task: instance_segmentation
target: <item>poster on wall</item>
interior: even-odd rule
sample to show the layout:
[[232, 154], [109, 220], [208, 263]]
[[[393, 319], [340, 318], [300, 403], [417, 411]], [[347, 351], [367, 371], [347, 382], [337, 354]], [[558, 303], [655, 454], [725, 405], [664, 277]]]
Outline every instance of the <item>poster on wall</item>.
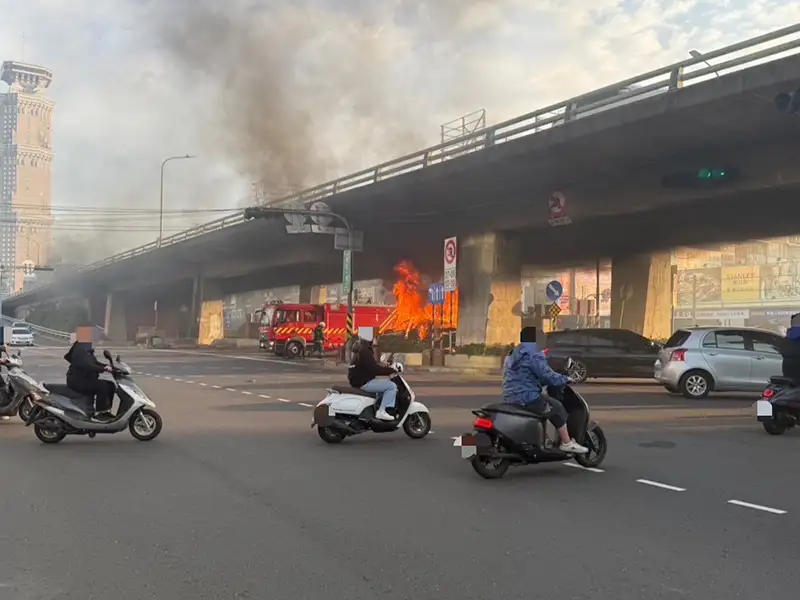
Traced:
[[707, 304], [718, 304], [722, 301], [721, 278], [721, 268], [709, 268], [678, 271], [677, 276], [677, 308], [690, 308], [694, 303], [698, 305]]
[[761, 289], [761, 300], [768, 302], [783, 303], [800, 302], [800, 277], [798, 273], [798, 263], [789, 261], [760, 267]]
[[721, 299], [724, 304], [758, 302], [761, 296], [760, 283], [760, 267], [756, 266], [738, 266], [734, 267], [723, 267], [721, 270]]
[[198, 341], [199, 345], [211, 345], [216, 341], [224, 338], [224, 316], [223, 301], [219, 300], [203, 302], [201, 308]]

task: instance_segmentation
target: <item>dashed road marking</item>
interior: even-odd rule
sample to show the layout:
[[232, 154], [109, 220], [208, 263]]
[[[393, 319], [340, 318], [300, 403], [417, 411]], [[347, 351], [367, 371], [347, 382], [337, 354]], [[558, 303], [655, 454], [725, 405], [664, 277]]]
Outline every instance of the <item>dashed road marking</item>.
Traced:
[[238, 391], [236, 389], [232, 388], [225, 388], [226, 391], [234, 392]]
[[644, 479], [637, 479], [636, 482], [645, 485], [662, 489], [679, 492], [685, 492], [687, 488], [683, 488], [662, 483], [650, 480]]
[[252, 392], [246, 391], [241, 391], [242, 394], [247, 395], [252, 395]]
[[761, 511], [766, 512], [773, 514], [782, 515], [787, 513], [787, 511], [770, 507], [759, 505], [737, 500], [729, 500], [727, 503], [729, 504]]
[[221, 389], [221, 386], [217, 385], [213, 385], [211, 386], [215, 389]]
[[577, 463], [573, 462], [564, 462], [563, 465], [568, 467], [575, 468], [595, 473], [604, 473], [606, 472], [602, 469], [590, 467], [585, 467]]
[[268, 395], [263, 394], [259, 394], [259, 397], [265, 399], [269, 399], [272, 398]]
[[291, 403], [291, 400], [286, 399], [282, 398], [278, 398], [279, 401], [285, 403]]

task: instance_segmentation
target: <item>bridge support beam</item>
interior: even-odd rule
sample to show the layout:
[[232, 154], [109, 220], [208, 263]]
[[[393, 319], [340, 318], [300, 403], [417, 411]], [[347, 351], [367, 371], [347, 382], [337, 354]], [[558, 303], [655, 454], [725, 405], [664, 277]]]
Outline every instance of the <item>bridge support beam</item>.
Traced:
[[125, 307], [124, 299], [122, 293], [108, 293], [106, 300], [104, 326], [107, 337], [111, 340], [116, 341], [127, 341], [128, 337], [127, 317]]
[[650, 255], [616, 257], [612, 258], [611, 315], [611, 327], [629, 329], [637, 332], [649, 338], [664, 339], [671, 335], [671, 322], [673, 291], [673, 283], [670, 252]]
[[476, 343], [490, 345], [518, 343], [521, 324], [521, 261], [518, 243], [502, 234], [486, 234], [463, 239], [459, 245], [458, 270], [459, 302], [459, 317], [457, 343], [461, 345]]

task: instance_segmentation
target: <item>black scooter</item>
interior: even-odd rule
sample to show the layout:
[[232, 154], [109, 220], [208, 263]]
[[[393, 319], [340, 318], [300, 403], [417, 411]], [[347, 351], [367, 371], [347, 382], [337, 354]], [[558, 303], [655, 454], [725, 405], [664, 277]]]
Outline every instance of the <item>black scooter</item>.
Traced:
[[769, 385], [762, 393], [761, 399], [756, 402], [757, 418], [767, 433], [774, 435], [779, 435], [796, 426], [800, 420], [800, 387], [796, 386], [793, 380], [783, 377], [771, 377]]
[[[518, 466], [550, 462], [563, 462], [574, 458], [579, 465], [588, 468], [597, 468], [603, 461], [607, 452], [607, 439], [601, 427], [591, 420], [589, 407], [584, 398], [569, 386], [561, 388], [548, 388], [547, 393], [562, 402], [568, 413], [567, 428], [572, 438], [589, 449], [588, 454], [578, 455], [569, 454], [560, 450], [558, 442], [551, 439], [547, 433], [547, 420], [552, 412], [538, 415], [508, 403], [490, 404], [472, 412], [477, 417], [474, 423], [475, 431], [455, 438], [454, 445], [462, 448], [462, 458], [469, 459], [473, 468], [481, 477], [488, 479], [501, 478], [511, 465]], [[562, 372], [569, 372], [573, 359], [567, 359]]]

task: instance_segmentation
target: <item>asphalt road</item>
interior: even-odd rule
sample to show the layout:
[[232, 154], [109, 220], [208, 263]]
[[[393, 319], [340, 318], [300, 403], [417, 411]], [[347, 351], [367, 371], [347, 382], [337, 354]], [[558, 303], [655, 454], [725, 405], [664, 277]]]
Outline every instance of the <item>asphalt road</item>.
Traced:
[[[124, 355], [164, 416], [164, 433], [152, 443], [137, 442], [127, 433], [93, 439], [69, 438], [55, 446], [44, 446], [18, 420], [0, 422], [0, 475], [5, 483], [0, 499], [3, 515], [0, 531], [0, 599], [273, 599], [280, 598], [460, 600], [552, 597], [577, 600], [712, 599], [790, 597], [796, 593], [797, 511], [796, 449], [800, 432], [771, 438], [754, 422], [751, 397], [726, 397], [691, 403], [646, 384], [581, 386], [610, 439], [610, 452], [599, 473], [557, 464], [516, 469], [497, 482], [479, 479], [453, 446], [451, 437], [470, 428], [470, 409], [495, 398], [499, 382], [437, 374], [407, 374], [419, 398], [432, 409], [433, 432], [426, 440], [409, 440], [403, 433], [361, 436], [337, 446], [326, 446], [310, 428], [311, 408], [330, 383], [344, 380], [344, 372], [311, 361], [292, 363], [255, 357], [220, 357], [195, 352], [129, 351]], [[22, 350], [29, 373], [46, 381], [63, 380], [63, 348]]]

